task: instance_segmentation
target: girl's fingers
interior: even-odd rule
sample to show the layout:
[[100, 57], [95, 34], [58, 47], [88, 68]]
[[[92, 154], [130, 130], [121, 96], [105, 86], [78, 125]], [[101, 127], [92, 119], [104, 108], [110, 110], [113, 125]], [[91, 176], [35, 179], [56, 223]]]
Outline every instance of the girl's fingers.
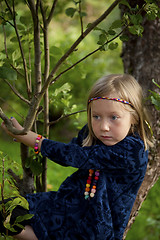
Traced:
[[14, 127], [20, 130], [24, 129], [23, 128], [15, 118], [12, 117], [10, 118]]

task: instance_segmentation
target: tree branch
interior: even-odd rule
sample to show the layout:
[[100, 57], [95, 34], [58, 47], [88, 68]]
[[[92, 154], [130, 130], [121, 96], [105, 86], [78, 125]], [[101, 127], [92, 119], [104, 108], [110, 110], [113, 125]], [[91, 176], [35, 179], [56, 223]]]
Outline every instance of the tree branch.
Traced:
[[80, 19], [81, 30], [81, 34], [83, 37], [83, 22], [81, 12], [81, 1], [79, 1], [79, 10], [78, 11]]
[[16, 16], [15, 7], [13, 3], [13, 18], [14, 26], [18, 42], [20, 50], [23, 63], [24, 72], [25, 74], [25, 78], [27, 90], [28, 97], [30, 100], [31, 96], [30, 97], [31, 92], [28, 78], [28, 72], [27, 65], [24, 53], [22, 46], [22, 45], [18, 31], [16, 20]]
[[20, 185], [22, 182], [22, 181], [19, 176], [15, 174], [12, 170], [12, 169], [9, 168], [7, 171], [8, 173], [12, 178], [12, 180], [15, 186], [19, 189]]
[[60, 117], [54, 121], [50, 122], [49, 121], [49, 126], [50, 126], [58, 122], [62, 119], [69, 117], [78, 113], [85, 112], [87, 111], [85, 110], [82, 110], [72, 113], [64, 115], [60, 115], [62, 116]]
[[12, 90], [16, 96], [17, 96], [23, 101], [29, 105], [31, 104], [29, 100], [24, 98], [17, 90], [17, 89], [10, 84], [5, 78], [4, 80], [9, 86]]
[[49, 24], [51, 20], [55, 10], [56, 5], [58, 1], [59, 0], [54, 0], [52, 7], [47, 20], [47, 24]]
[[42, 85], [41, 78], [41, 57], [40, 40], [40, 25], [38, 15], [38, 10], [36, 8], [35, 4], [33, 0], [28, 0], [29, 7], [31, 11], [32, 15], [33, 22], [34, 28], [34, 54], [35, 72], [35, 94], [38, 94], [41, 90], [41, 83]]
[[[24, 120], [24, 117], [18, 112], [9, 104], [7, 102], [7, 104], [9, 107], [10, 108], [19, 116], [20, 116], [20, 118]], [[6, 101], [2, 98], [0, 96], [0, 101], [4, 102], [6, 105]]]

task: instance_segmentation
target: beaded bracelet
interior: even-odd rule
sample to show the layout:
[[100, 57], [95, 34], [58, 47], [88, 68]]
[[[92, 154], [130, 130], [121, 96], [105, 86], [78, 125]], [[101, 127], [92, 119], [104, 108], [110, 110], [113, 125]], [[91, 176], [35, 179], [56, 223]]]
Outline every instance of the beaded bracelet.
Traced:
[[39, 140], [43, 137], [40, 135], [38, 135], [35, 142], [34, 150], [35, 154], [39, 154], [38, 145], [38, 143], [41, 141]]

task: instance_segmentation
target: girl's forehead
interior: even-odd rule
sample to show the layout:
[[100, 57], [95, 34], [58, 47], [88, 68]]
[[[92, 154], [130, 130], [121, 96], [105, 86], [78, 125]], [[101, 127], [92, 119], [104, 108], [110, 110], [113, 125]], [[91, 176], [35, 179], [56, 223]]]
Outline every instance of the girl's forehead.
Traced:
[[123, 106], [123, 103], [112, 100], [104, 99], [99, 99], [95, 101], [93, 100], [91, 103], [91, 107], [92, 111], [95, 110], [109, 111], [110, 110], [115, 111], [116, 109], [116, 111], [120, 110], [118, 111], [123, 111], [125, 110]]

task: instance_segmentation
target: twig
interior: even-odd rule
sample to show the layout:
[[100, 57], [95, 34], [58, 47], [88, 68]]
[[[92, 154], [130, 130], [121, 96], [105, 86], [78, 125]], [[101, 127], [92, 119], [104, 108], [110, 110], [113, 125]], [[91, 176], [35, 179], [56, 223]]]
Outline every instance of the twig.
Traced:
[[82, 110], [72, 113], [64, 115], [60, 115], [62, 116], [60, 117], [56, 120], [48, 123], [50, 124], [48, 125], [52, 125], [58, 122], [62, 119], [69, 117], [78, 113], [85, 112], [87, 111], [85, 110]]
[[81, 1], [79, 1], [79, 10], [78, 11], [80, 19], [81, 30], [81, 34], [83, 37], [83, 23], [81, 11]]
[[0, 101], [1, 101], [8, 105], [9, 107], [10, 108], [19, 116], [24, 120], [24, 116], [23, 116], [13, 108], [10, 104], [6, 103], [6, 99], [5, 101], [4, 99], [0, 97]]
[[5, 78], [4, 80], [9, 86], [12, 90], [16, 96], [17, 96], [23, 101], [29, 105], [31, 105], [30, 101], [29, 100], [24, 98], [17, 90], [17, 89], [10, 84]]
[[3, 214], [5, 214], [4, 200], [4, 156], [2, 159], [2, 178], [1, 191], [2, 204]]
[[16, 21], [16, 15], [14, 3], [13, 4], [13, 20], [15, 31], [17, 38], [18, 42], [21, 55], [22, 59], [23, 65], [25, 76], [26, 85], [27, 89], [28, 98], [30, 99], [30, 93], [31, 93], [28, 77], [28, 72], [27, 65], [24, 53], [22, 46], [22, 45], [19, 34]]
[[[39, 6], [34, 4], [36, 3], [32, 0], [28, 0], [28, 3], [32, 16], [34, 28], [34, 57], [35, 75], [35, 94], [38, 94], [41, 90], [42, 79], [41, 78], [41, 56], [40, 39], [40, 24], [38, 14], [38, 9], [36, 9], [36, 6]], [[38, 3], [36, 4], [39, 4], [39, 0]]]
[[12, 178], [12, 180], [14, 184], [18, 189], [21, 182], [22, 182], [19, 176], [14, 173], [12, 169], [9, 168], [7, 171], [8, 173]]
[[2, 25], [4, 37], [4, 46], [7, 59], [8, 57], [7, 47], [6, 40], [6, 34], [5, 27], [6, 26]]
[[55, 10], [56, 5], [58, 1], [59, 0], [54, 0], [52, 7], [47, 20], [47, 23], [48, 25], [51, 20]]

